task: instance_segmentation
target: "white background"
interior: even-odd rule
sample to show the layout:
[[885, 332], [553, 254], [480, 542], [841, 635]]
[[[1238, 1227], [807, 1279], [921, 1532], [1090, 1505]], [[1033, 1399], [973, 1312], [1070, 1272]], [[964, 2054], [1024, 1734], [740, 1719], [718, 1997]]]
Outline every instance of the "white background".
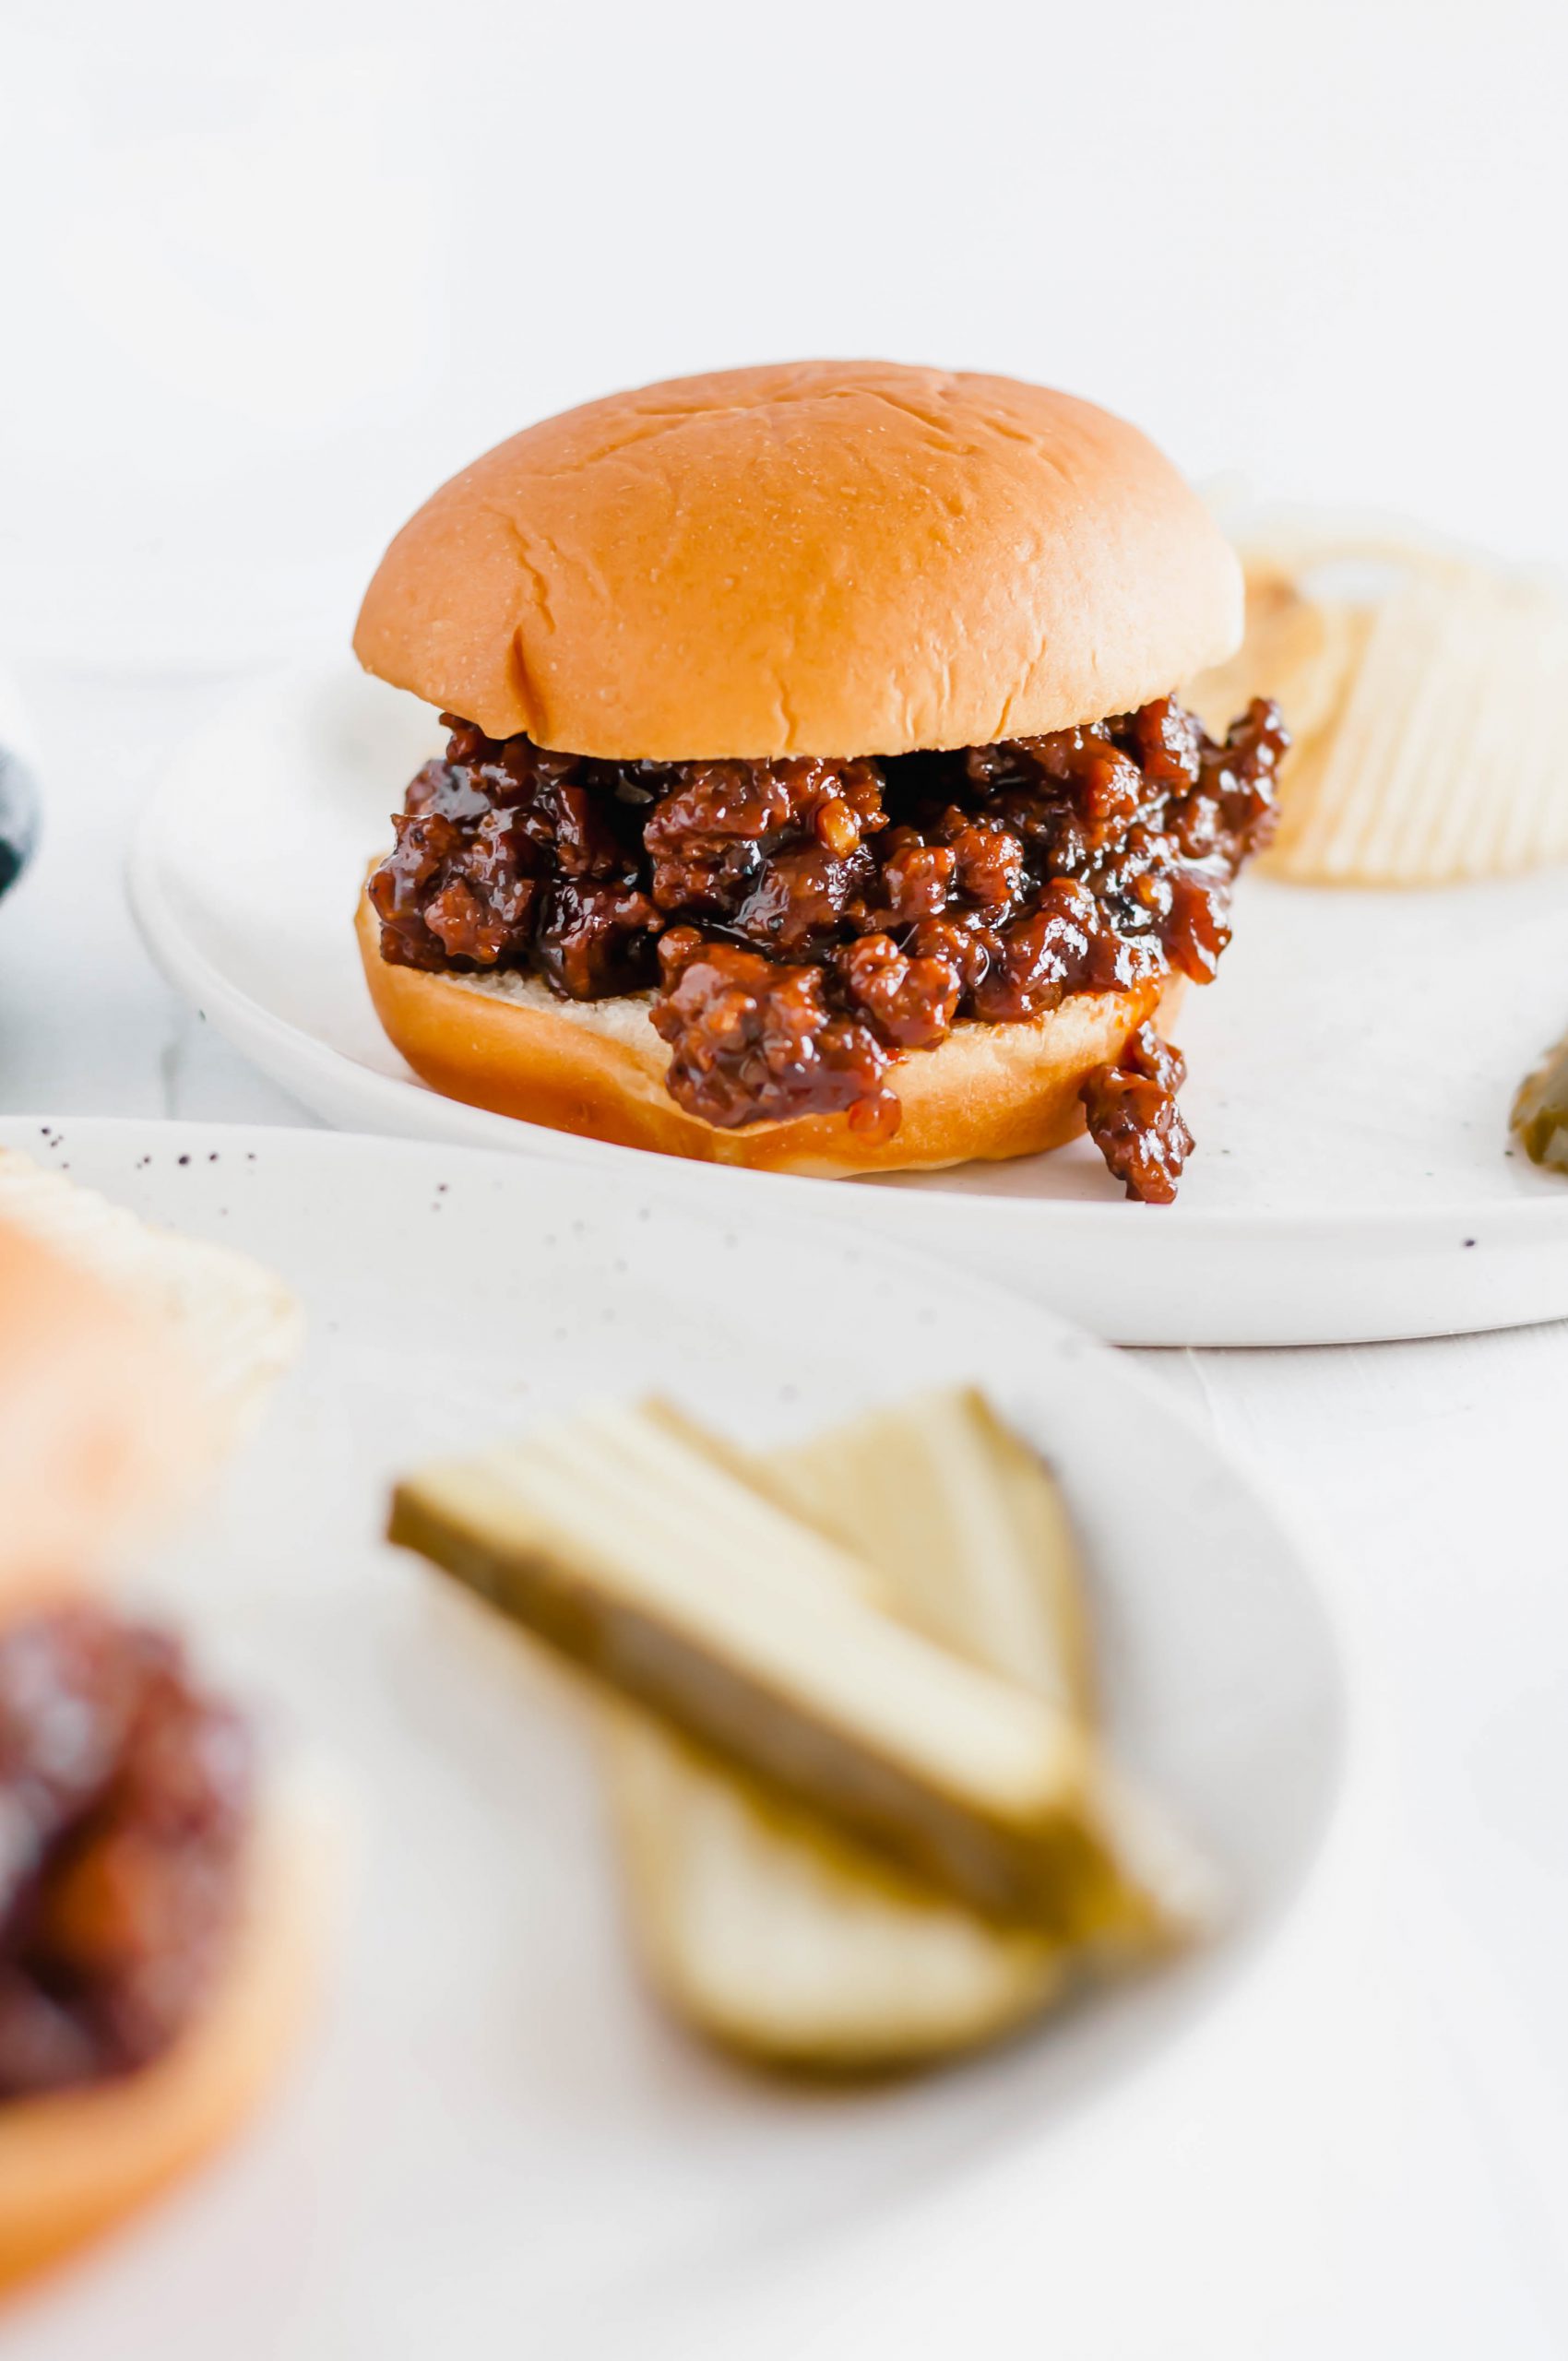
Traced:
[[1054, 0], [603, 6], [589, 0], [272, 0], [264, 7], [6, 0], [0, 77], [0, 208], [6, 264], [1, 630], [14, 645], [106, 662], [255, 656], [346, 629], [358, 590], [388, 533], [438, 479], [529, 418], [620, 384], [760, 358], [869, 353], [1001, 369], [1087, 391], [1143, 422], [1196, 476], [1402, 510], [1537, 556], [1568, 547], [1568, 482], [1562, 470], [1564, 23], [1554, 0], [1295, 0], [1055, 6]]
[[[1532, 560], [1568, 562], [1568, 477], [1562, 469], [1568, 10], [1515, 0], [1356, 5], [607, 6], [277, 0], [262, 10], [5, 0], [0, 18], [0, 645], [37, 714], [52, 826], [36, 875], [0, 918], [0, 1106], [293, 1118], [293, 1110], [171, 1007], [121, 913], [117, 865], [137, 798], [168, 747], [241, 671], [348, 635], [358, 591], [388, 533], [442, 475], [532, 416], [620, 383], [766, 356], [869, 352], [1035, 374], [1126, 409], [1201, 480], [1400, 514]], [[1156, 2074], [1004, 2176], [770, 2294], [737, 2358], [1023, 2354], [1218, 2361], [1557, 2355], [1567, 2349], [1568, 1614], [1562, 1490], [1568, 1335], [1546, 1330], [1467, 1343], [1315, 1354], [1164, 1357], [1158, 1364], [1279, 1488], [1318, 1539], [1354, 1667], [1360, 1727], [1352, 1800], [1310, 1906], [1247, 1994]], [[527, 2322], [496, 2322], [495, 2353], [528, 2350]]]

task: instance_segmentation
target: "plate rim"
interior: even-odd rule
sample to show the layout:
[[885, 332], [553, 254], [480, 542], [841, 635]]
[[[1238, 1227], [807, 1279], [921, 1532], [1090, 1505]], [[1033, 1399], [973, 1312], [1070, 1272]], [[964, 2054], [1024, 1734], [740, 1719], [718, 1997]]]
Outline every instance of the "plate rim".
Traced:
[[[792, 1230], [804, 1230], [835, 1252], [884, 1256], [910, 1268], [939, 1272], [946, 1285], [962, 1287], [982, 1314], [1037, 1322], [1074, 1349], [1118, 1370], [1119, 1381], [1199, 1442], [1263, 1507], [1309, 1570], [1314, 1555], [1277, 1505], [1269, 1485], [1247, 1458], [1135, 1355], [1159, 1348], [1123, 1347], [1099, 1335], [1059, 1308], [1032, 1296], [1016, 1299], [997, 1282], [944, 1255], [920, 1237], [877, 1231], [846, 1230], [828, 1215], [802, 1203], [775, 1207], [769, 1218]], [[172, 1146], [216, 1138], [244, 1151], [329, 1157], [339, 1150], [366, 1157], [449, 1156], [481, 1159], [523, 1187], [537, 1168], [535, 1160], [477, 1144], [323, 1125], [290, 1125], [216, 1117], [123, 1114], [38, 1108], [0, 1111], [0, 1149], [16, 1149], [49, 1169], [55, 1146], [69, 1144], [70, 1133], [148, 1139]], [[680, 1198], [684, 1168], [680, 1160], [647, 1154], [637, 1166], [652, 1193]], [[1322, 1591], [1321, 1577], [1313, 1572], [1313, 1586]]]

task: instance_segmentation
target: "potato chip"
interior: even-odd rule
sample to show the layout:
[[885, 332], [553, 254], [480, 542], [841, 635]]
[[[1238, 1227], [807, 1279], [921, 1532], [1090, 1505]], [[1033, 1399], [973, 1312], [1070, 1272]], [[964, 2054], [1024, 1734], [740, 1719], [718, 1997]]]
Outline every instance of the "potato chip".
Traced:
[[1247, 630], [1244, 644], [1232, 659], [1201, 677], [1188, 691], [1188, 699], [1212, 734], [1222, 737], [1229, 722], [1257, 694], [1285, 694], [1277, 683], [1289, 682], [1290, 725], [1298, 747], [1325, 723], [1338, 701], [1345, 665], [1344, 611], [1307, 598], [1282, 571], [1249, 566], [1247, 573]]
[[1259, 693], [1278, 697], [1295, 741], [1281, 774], [1281, 826], [1260, 867], [1287, 880], [1340, 884], [1424, 885], [1518, 872], [1568, 859], [1568, 768], [1556, 751], [1548, 692], [1568, 670], [1568, 602], [1554, 589], [1415, 542], [1357, 530], [1295, 528], [1247, 551], [1248, 627], [1240, 655], [1191, 687], [1190, 696], [1211, 730]]

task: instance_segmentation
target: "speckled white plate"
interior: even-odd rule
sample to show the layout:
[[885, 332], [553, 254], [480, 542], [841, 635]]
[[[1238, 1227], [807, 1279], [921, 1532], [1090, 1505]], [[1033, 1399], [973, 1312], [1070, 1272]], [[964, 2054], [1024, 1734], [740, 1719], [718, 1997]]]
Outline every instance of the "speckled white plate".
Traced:
[[[796, 1221], [759, 1196], [731, 1227], [649, 1163], [600, 1171], [331, 1133], [63, 1120], [0, 1122], [0, 1135], [162, 1222], [250, 1249], [295, 1286], [310, 1324], [306, 1354], [214, 1512], [162, 1570], [157, 1588], [192, 1619], [213, 1660], [358, 1780], [365, 1851], [335, 2005], [315, 2050], [267, 2122], [236, 2153], [115, 2245], [6, 2318], [7, 2361], [103, 2361], [133, 2352], [252, 2361], [540, 2356], [553, 2361], [769, 2360], [777, 2297], [937, 2186], [1068, 2135], [1080, 2102], [1150, 2059], [1229, 1986], [1302, 1883], [1340, 1774], [1341, 1675], [1313, 1586], [1274, 1516], [1156, 1380], [1051, 1317], [863, 1234]], [[391, 1474], [428, 1453], [471, 1445], [576, 1399], [659, 1385], [744, 1439], [782, 1438], [921, 1382], [973, 1375], [1060, 1466], [1092, 1564], [1106, 1687], [1120, 1750], [1207, 1847], [1231, 1896], [1226, 1932], [1190, 1962], [1096, 2000], [967, 2070], [910, 2086], [812, 2097], [728, 2069], [673, 2032], [640, 1991], [623, 1933], [599, 1797], [574, 1696], [521, 1643], [377, 1536]]]
[[[1172, 1209], [1124, 1204], [1087, 1142], [1050, 1157], [851, 1185], [679, 1168], [713, 1206], [805, 1205], [927, 1245], [1122, 1342], [1172, 1345], [1317, 1343], [1460, 1331], [1568, 1316], [1568, 1185], [1508, 1155], [1506, 1115], [1515, 1083], [1568, 1022], [1568, 872], [1420, 896], [1315, 893], [1246, 881], [1219, 984], [1189, 996], [1180, 1032], [1193, 1072], [1182, 1100], [1199, 1144]], [[171, 979], [215, 1025], [315, 1112], [340, 1125], [491, 1146], [615, 1171], [636, 1187], [645, 1153], [578, 1140], [445, 1100], [418, 1082], [382, 1034], [368, 1000], [350, 929], [359, 885], [410, 775], [441, 740], [429, 708], [337, 664], [259, 684], [184, 751], [146, 813], [132, 861], [132, 897], [151, 952]]]

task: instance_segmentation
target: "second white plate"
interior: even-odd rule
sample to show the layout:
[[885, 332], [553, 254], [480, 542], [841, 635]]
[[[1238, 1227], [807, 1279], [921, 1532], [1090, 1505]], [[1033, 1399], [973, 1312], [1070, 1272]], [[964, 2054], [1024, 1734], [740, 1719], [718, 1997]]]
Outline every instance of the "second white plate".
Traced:
[[[1306, 893], [1249, 880], [1219, 985], [1189, 997], [1181, 1031], [1193, 1073], [1182, 1101], [1200, 1144], [1172, 1209], [1123, 1204], [1086, 1143], [1045, 1157], [851, 1185], [664, 1165], [667, 1175], [726, 1205], [743, 1196], [870, 1223], [1054, 1305], [1115, 1341], [1159, 1345], [1305, 1344], [1447, 1333], [1568, 1316], [1568, 1187], [1507, 1153], [1506, 1116], [1514, 1086], [1568, 1020], [1568, 875], [1417, 895]], [[441, 742], [433, 714], [414, 701], [336, 664], [259, 683], [183, 752], [145, 813], [132, 861], [132, 898], [151, 952], [172, 982], [262, 1068], [329, 1122], [641, 1172], [644, 1153], [576, 1139], [441, 1098], [415, 1078], [380, 1032], [366, 995], [350, 928], [360, 882], [413, 770]]]
[[[208, 1518], [160, 1565], [157, 1588], [197, 1631], [206, 1657], [350, 1774], [362, 1802], [362, 1884], [348, 1897], [337, 2008], [265, 2128], [176, 2200], [7, 2321], [7, 2361], [107, 2361], [128, 2354], [295, 2361], [460, 2354], [469, 2361], [657, 2361], [769, 2352], [774, 2307], [837, 2248], [842, 2260], [915, 2202], [1062, 2135], [1079, 2104], [1152, 2059], [1228, 1989], [1299, 1892], [1334, 1804], [1342, 1760], [1342, 1673], [1311, 1576], [1265, 1504], [1154, 1379], [1046, 1315], [844, 1230], [778, 1217], [715, 1224], [683, 1192], [445, 1149], [304, 1132], [63, 1120], [0, 1122], [0, 1135], [155, 1220], [257, 1254], [296, 1288], [307, 1315], [306, 1352]], [[1093, 1575], [1097, 1650], [1118, 1754], [1204, 1846], [1228, 1897], [1218, 1938], [1170, 1969], [1104, 1992], [960, 2072], [834, 2096], [739, 2073], [679, 2035], [650, 2004], [634, 1973], [579, 1702], [532, 1652], [378, 1536], [393, 1475], [429, 1455], [470, 1448], [578, 1401], [662, 1389], [744, 1442], [780, 1441], [917, 1385], [973, 1377], [1059, 1466]]]

